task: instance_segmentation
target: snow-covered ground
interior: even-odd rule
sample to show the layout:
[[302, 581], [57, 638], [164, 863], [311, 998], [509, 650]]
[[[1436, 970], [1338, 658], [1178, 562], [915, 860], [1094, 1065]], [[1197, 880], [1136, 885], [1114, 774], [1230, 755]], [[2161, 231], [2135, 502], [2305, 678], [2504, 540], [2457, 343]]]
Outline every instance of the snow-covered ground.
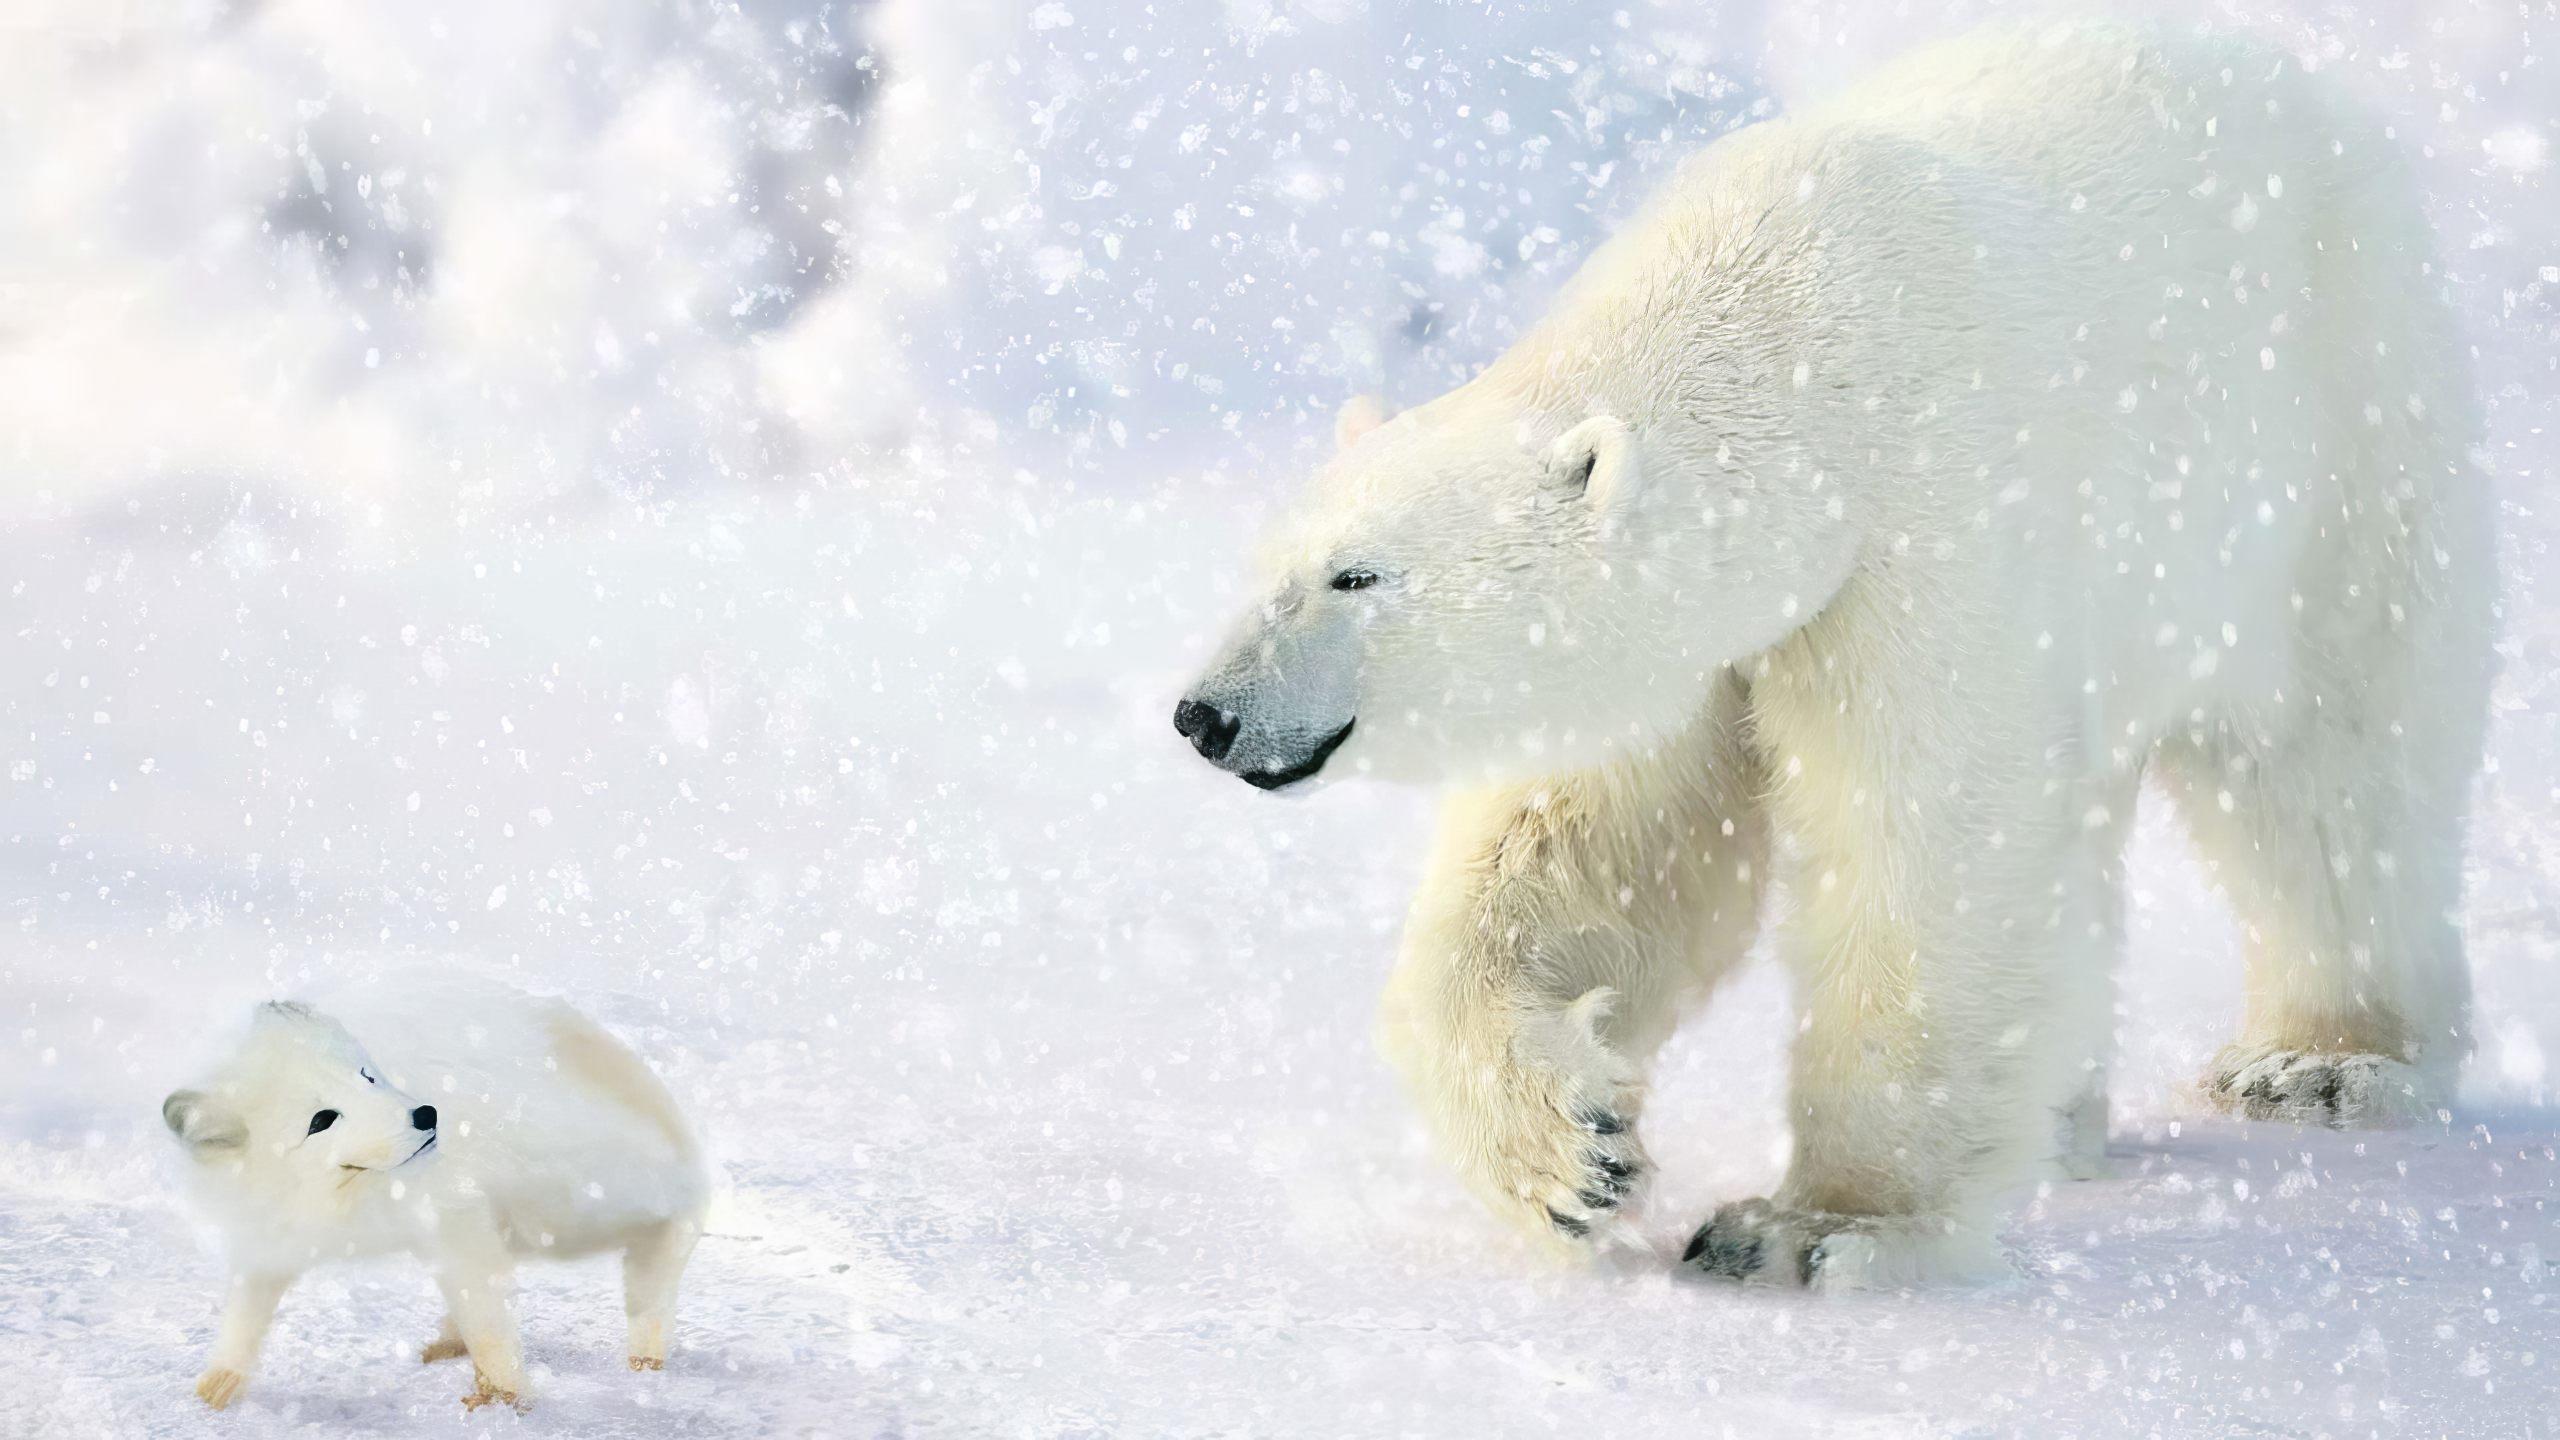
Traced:
[[[2468, 901], [2482, 1043], [2451, 1121], [2414, 1134], [2336, 1135], [2207, 1119], [2181, 1089], [2237, 1019], [2237, 945], [2173, 829], [2148, 816], [2137, 845], [2111, 1178], [2034, 1196], [2010, 1232], [2022, 1279], [2004, 1291], [1822, 1299], [1681, 1282], [1664, 1263], [1707, 1209], [1779, 1174], [1785, 985], [1761, 966], [1676, 1041], [1645, 1124], [1663, 1173], [1635, 1253], [1583, 1273], [1544, 1269], [1458, 1193], [1369, 1044], [1369, 1019], [1429, 826], [1427, 796], [1355, 783], [1292, 803], [1213, 774], [1169, 733], [1169, 704], [1236, 592], [1235, 560], [1324, 427], [1309, 418], [1358, 385], [1416, 399], [1492, 351], [1678, 148], [1946, 25], [1827, 4], [1706, 19], [1683, 8], [1063, 4], [356, 6], [280, 1], [236, 8], [61, 5], [0, 38], [0, 922], [0, 1434], [850, 1435], [2547, 1434], [2560, 1414], [2560, 965], [2560, 601], [2547, 584], [2560, 413], [2558, 18], [2509, 4], [2234, 16], [2342, 72], [2424, 149], [2451, 274], [2476, 334], [2507, 523], [2506, 661]], [[424, 956], [565, 990], [647, 1051], [700, 1113], [729, 1181], [662, 1376], [625, 1371], [609, 1263], [525, 1272], [535, 1409], [465, 1416], [460, 1375], [410, 1358], [435, 1323], [431, 1286], [406, 1264], [320, 1274], [291, 1296], [248, 1398], [217, 1418], [188, 1393], [213, 1323], [218, 1272], [173, 1201], [158, 1102], [251, 999]]]

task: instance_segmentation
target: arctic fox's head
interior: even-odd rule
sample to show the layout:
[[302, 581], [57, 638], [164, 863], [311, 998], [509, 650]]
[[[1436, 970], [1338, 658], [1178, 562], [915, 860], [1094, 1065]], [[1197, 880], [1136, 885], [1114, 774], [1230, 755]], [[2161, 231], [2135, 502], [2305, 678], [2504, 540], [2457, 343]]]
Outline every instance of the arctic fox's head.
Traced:
[[369, 1202], [405, 1190], [403, 1180], [424, 1173], [436, 1153], [437, 1110], [394, 1087], [351, 1035], [336, 1022], [299, 1003], [273, 1002], [258, 1006], [245, 1042], [202, 1083], [167, 1096], [163, 1120], [188, 1152], [197, 1188], [235, 1216], [263, 1217], [282, 1227], [348, 1218]]
[[1592, 407], [1533, 409], [1507, 393], [1469, 388], [1390, 420], [1373, 402], [1355, 402], [1337, 426], [1341, 450], [1267, 551], [1256, 603], [1176, 709], [1175, 726], [1212, 763], [1265, 790], [1296, 784], [1332, 764], [1402, 780], [1469, 780], [1554, 772], [1642, 749], [1675, 733], [1699, 712], [1723, 663], [1774, 642], [1801, 620], [1792, 536], [1767, 536], [1746, 482], [1705, 483], [1715, 458], [1677, 454], [1661, 437]]

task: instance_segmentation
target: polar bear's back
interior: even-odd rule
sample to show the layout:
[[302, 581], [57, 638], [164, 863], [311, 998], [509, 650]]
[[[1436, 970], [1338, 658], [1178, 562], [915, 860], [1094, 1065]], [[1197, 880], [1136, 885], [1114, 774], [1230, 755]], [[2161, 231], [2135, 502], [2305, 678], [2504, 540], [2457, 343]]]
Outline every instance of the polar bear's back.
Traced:
[[[1854, 89], [1804, 112], [1797, 123], [1811, 130], [1846, 128], [1902, 135], [2096, 213], [2176, 215], [2180, 198], [2209, 202], [2208, 213], [2224, 218], [2243, 195], [2285, 166], [2300, 167], [2304, 183], [2323, 184], [2355, 174], [2405, 184], [2405, 172], [2375, 122], [2291, 57], [2243, 37], [2127, 22], [2075, 22], [2040, 26], [1995, 25], [1913, 53], [1863, 79]], [[2330, 164], [2349, 149], [2358, 151], [2352, 167]]]
[[[1569, 285], [1549, 323], [1523, 349], [1609, 350], [1605, 337], [1692, 324], [1711, 311], [1733, 332], [1816, 333], [1838, 317], [1820, 306], [1872, 300], [1836, 284], [1803, 284], [1812, 265], [1855, 279], [1862, 264], [1907, 283], [1909, 304], [1988, 276], [1998, 293], [1980, 320], [2050, 339], [2058, 325], [2152, 324], [2169, 308], [2181, 334], [2144, 334], [2148, 351], [2182, 365], [2197, 343], [2227, 347], [2281, 314], [2286, 279], [2304, 283], [2323, 246], [2356, 249], [2367, 272], [2422, 266], [2429, 240], [2411, 172], [2377, 121], [2290, 57], [2244, 38], [2111, 21], [2041, 25], [1996, 24], [1901, 58], [1824, 102], [1724, 137], [1701, 152]], [[2273, 294], [2216, 306], [2207, 288], [2244, 279]], [[1504, 368], [1530, 376], [1550, 367], [1545, 356]], [[1914, 371], [1942, 368], [1924, 346]]]
[[[2084, 478], [2070, 497], [2055, 494], [2048, 474], [2009, 478], [2061, 502], [2047, 514], [2085, 534], [2114, 521], [2116, 544], [2079, 561], [2104, 577], [2086, 598], [2098, 614], [2142, 616], [2103, 652], [2116, 674], [2148, 678], [2164, 719], [2202, 701], [2271, 703], [2290, 684], [2334, 684], [2337, 677], [2298, 674], [2299, 655], [2363, 653], [2362, 634], [2390, 624], [2444, 625], [2448, 637], [2480, 631], [2484, 592], [2463, 577], [2490, 568], [2483, 491], [2464, 454], [2479, 425], [2455, 326], [2431, 267], [2432, 242], [2414, 174], [2380, 122], [2333, 81], [2248, 38], [2112, 23], [2000, 27], [1909, 57], [1805, 120], [1809, 127], [1898, 136], [1990, 177], [2051, 217], [2034, 242], [2052, 253], [2010, 255], [2004, 280], [2035, 307], [2023, 318], [2068, 338], [2048, 352], [2059, 406], [2039, 420], [2073, 445], [2044, 451], [2045, 469]], [[2234, 623], [2240, 631], [2297, 630], [2310, 644], [2221, 668], [2208, 636]], [[2180, 584], [2152, 584], [2163, 525], [2183, 525], [2220, 542], [2208, 566], [2179, 555]]]
[[1915, 552], [1961, 554], [1986, 591], [1972, 602], [2079, 639], [2070, 663], [2114, 680], [2090, 734], [2153, 731], [2200, 707], [2280, 709], [2286, 696], [2344, 681], [2303, 663], [2362, 653], [2376, 631], [2395, 628], [2464, 660], [2446, 665], [2468, 687], [2481, 669], [2493, 550], [2485, 488], [2468, 458], [2478, 414], [2414, 176], [2381, 125], [2334, 82], [2251, 40], [2136, 25], [1997, 26], [1908, 56], [1818, 106], [1726, 136], [1700, 154], [1574, 278], [1550, 316], [1484, 377], [1514, 405], [1605, 409], [1637, 424], [1667, 472], [1692, 474], [1707, 496], [1735, 490], [1808, 533], [1849, 522]]

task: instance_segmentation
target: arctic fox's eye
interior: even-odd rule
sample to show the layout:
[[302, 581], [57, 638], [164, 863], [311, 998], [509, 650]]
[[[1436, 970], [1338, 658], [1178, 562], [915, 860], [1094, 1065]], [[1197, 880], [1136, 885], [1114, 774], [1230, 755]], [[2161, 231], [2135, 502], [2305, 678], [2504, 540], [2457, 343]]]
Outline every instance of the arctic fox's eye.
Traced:
[[1337, 591], [1355, 591], [1368, 588], [1378, 583], [1380, 577], [1373, 571], [1353, 569], [1337, 573], [1330, 582], [1331, 588]]
[[339, 1112], [331, 1109], [323, 1109], [312, 1115], [307, 1134], [316, 1134], [326, 1130], [336, 1121]]

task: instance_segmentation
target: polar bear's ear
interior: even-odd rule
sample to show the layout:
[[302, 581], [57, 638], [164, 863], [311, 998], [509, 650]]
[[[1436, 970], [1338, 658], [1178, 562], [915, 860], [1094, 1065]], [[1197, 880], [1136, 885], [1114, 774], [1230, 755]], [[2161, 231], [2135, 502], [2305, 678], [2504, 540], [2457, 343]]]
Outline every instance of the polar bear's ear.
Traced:
[[1634, 436], [1624, 422], [1604, 414], [1579, 423], [1551, 444], [1544, 458], [1550, 482], [1564, 497], [1584, 499], [1597, 506], [1618, 503], [1633, 494], [1640, 477], [1640, 461]]
[[1338, 449], [1347, 449], [1391, 418], [1383, 399], [1374, 395], [1359, 395], [1346, 402], [1336, 414], [1335, 431]]
[[181, 1089], [165, 1098], [162, 1113], [165, 1124], [178, 1139], [199, 1156], [243, 1144], [247, 1137], [245, 1126], [229, 1108], [201, 1091]]

